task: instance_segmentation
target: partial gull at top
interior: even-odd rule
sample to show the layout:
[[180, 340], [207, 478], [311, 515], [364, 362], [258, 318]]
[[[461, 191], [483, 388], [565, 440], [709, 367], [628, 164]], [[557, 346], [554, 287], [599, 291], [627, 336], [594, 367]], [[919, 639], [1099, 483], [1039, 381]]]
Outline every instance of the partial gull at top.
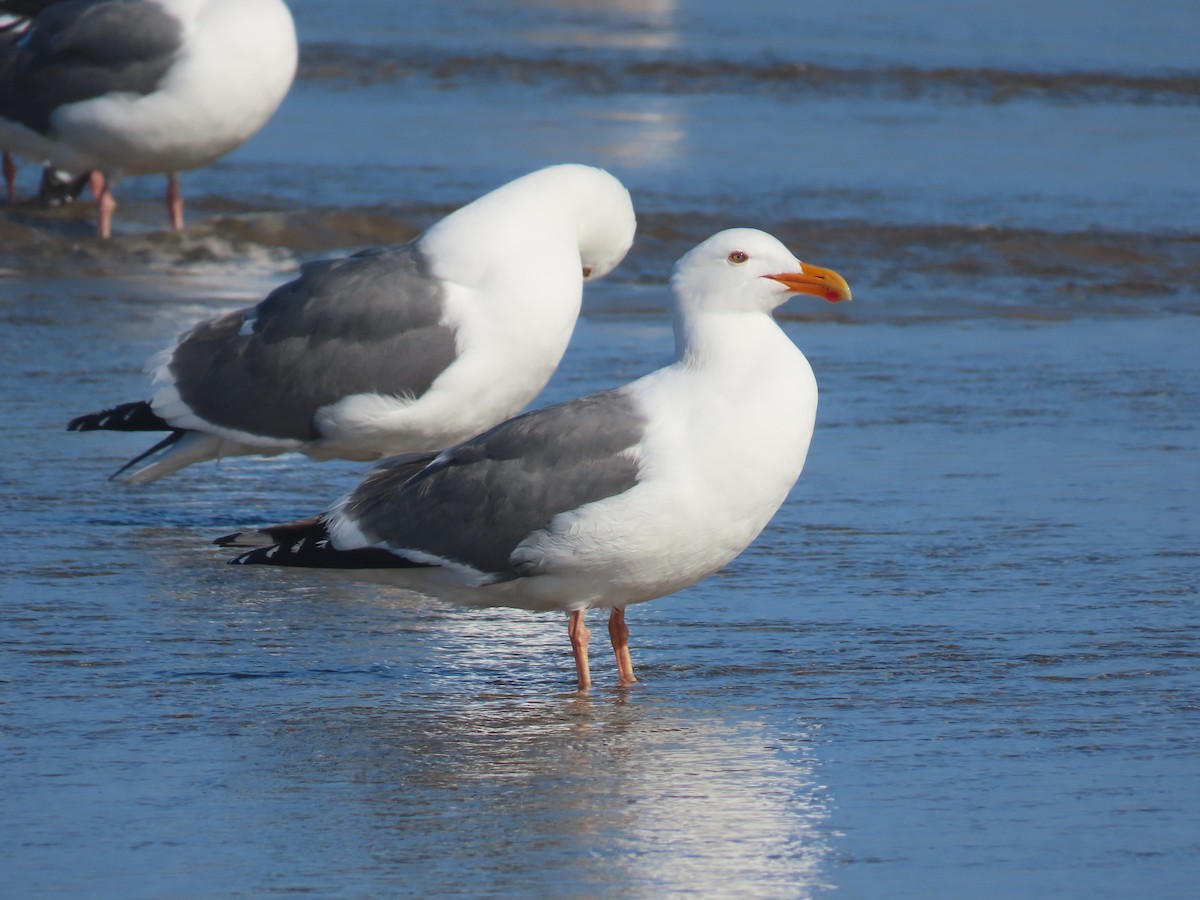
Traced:
[[93, 173], [100, 237], [109, 237], [114, 208], [113, 185], [126, 175], [168, 174], [167, 205], [174, 229], [183, 227], [183, 203], [177, 173], [209, 164], [243, 144], [267, 122], [290, 88], [297, 64], [297, 43], [292, 16], [282, 0], [82, 0], [26, 3], [0, 3], [0, 9], [32, 16], [28, 25], [0, 34], [0, 146], [5, 152], [5, 176], [12, 196], [15, 173], [7, 151], [78, 173]]
[[300, 452], [317, 459], [372, 460], [395, 453], [435, 451], [472, 436], [523, 410], [549, 380], [567, 347], [580, 310], [584, 282], [608, 274], [632, 245], [636, 224], [631, 198], [622, 184], [605, 170], [570, 164], [547, 167], [514, 180], [444, 218], [408, 245], [367, 250], [348, 257], [305, 265], [299, 277], [273, 291], [257, 305], [198, 324], [152, 362], [154, 397], [74, 419], [69, 429], [169, 431], [165, 439], [125, 467], [157, 454], [155, 461], [129, 476], [131, 482], [148, 482], [195, 462], [236, 455]]
[[673, 364], [620, 388], [527, 413], [433, 456], [406, 455], [384, 461], [326, 515], [217, 541], [228, 546], [259, 546], [234, 559], [233, 563], [352, 569], [431, 596], [465, 604], [566, 611], [580, 689], [590, 685], [584, 613], [591, 607], [610, 608], [609, 630], [622, 684], [634, 681], [623, 608], [688, 587], [723, 567], [751, 543], [779, 508], [801, 472], [815, 423], [818, 387], [806, 358], [771, 318], [771, 311], [797, 292], [835, 301], [850, 299], [849, 287], [837, 273], [799, 262], [776, 238], [754, 229], [733, 229], [716, 234], [683, 257], [674, 269], [676, 359]]

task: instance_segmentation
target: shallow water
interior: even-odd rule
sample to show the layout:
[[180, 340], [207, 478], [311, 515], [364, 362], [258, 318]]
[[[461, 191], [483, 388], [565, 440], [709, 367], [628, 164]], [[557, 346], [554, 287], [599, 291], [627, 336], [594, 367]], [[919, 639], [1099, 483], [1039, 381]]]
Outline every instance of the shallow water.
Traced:
[[[310, 893], [320, 896], [1192, 897], [1200, 872], [1199, 480], [1200, 196], [1194, 4], [883, 4], [673, 3], [669, 1], [448, 3], [338, 5], [294, 2], [304, 44], [301, 78], [275, 120], [250, 144], [212, 168], [185, 176], [190, 226], [183, 238], [163, 234], [158, 178], [123, 184], [115, 242], [92, 241], [86, 208], [0, 211], [0, 489], [11, 515], [0, 555], [0, 722], [3, 867], [12, 896], [201, 897]], [[718, 578], [629, 612], [640, 685], [622, 692], [598, 634], [591, 697], [577, 698], [562, 618], [446, 607], [327, 575], [232, 569], [210, 540], [232, 529], [317, 511], [357, 481], [361, 466], [291, 459], [224, 461], [135, 491], [104, 479], [147, 444], [141, 436], [64, 434], [72, 415], [145, 395], [141, 362], [197, 319], [256, 300], [305, 259], [410, 237], [453, 206], [522, 171], [565, 158], [607, 165], [630, 185], [640, 212], [639, 242], [623, 267], [591, 290], [572, 348], [541, 403], [620, 383], [664, 362], [671, 348], [664, 281], [671, 260], [716, 229], [759, 225], [851, 281], [856, 301], [836, 308], [792, 302], [782, 318], [818, 373], [823, 399], [809, 464], [791, 499], [757, 543]]]

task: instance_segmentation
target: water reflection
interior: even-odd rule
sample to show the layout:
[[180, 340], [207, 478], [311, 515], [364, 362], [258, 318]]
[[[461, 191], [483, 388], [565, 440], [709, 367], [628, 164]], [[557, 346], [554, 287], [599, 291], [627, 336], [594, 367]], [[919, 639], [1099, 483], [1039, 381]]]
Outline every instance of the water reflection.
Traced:
[[591, 47], [603, 47], [642, 50], [662, 50], [675, 49], [681, 45], [681, 37], [675, 26], [677, 0], [525, 0], [525, 4], [534, 11], [549, 10], [568, 13], [566, 17], [551, 24], [531, 27], [522, 36], [532, 44], [558, 44], [568, 43]]
[[680, 159], [687, 136], [687, 124], [685, 115], [679, 104], [663, 98], [629, 98], [621, 107], [598, 111], [592, 115], [596, 138], [590, 150], [614, 161], [617, 166], [632, 166], [665, 167]]
[[391, 867], [408, 867], [416, 859], [430, 867], [407, 874], [411, 890], [429, 889], [451, 877], [460, 889], [489, 893], [561, 894], [565, 883], [584, 895], [618, 885], [639, 895], [697, 891], [712, 896], [808, 896], [824, 885], [821, 867], [829, 849], [824, 828], [829, 812], [810, 759], [783, 752], [761, 723], [732, 723], [712, 712], [668, 704], [646, 692], [599, 693], [590, 698], [525, 696], [491, 700], [440, 691], [419, 701], [406, 691], [391, 707], [304, 710], [273, 736], [295, 783], [280, 790], [320, 791], [323, 784], [356, 784], [377, 861]]
[[283, 659], [306, 655], [292, 640], [326, 647], [331, 659], [387, 660], [386, 668], [325, 669], [318, 674], [282, 670], [255, 691], [276, 713], [253, 737], [252, 767], [266, 776], [253, 801], [291, 819], [300, 833], [314, 808], [321, 808], [321, 840], [343, 847], [359, 867], [368, 856], [383, 883], [402, 882], [409, 893], [431, 895], [452, 886], [472, 896], [600, 895], [613, 888], [652, 897], [691, 891], [724, 896], [808, 896], [825, 885], [823, 866], [830, 850], [828, 797], [817, 780], [812, 725], [727, 707], [709, 690], [663, 696], [652, 683], [618, 690], [602, 627], [593, 642], [598, 686], [587, 698], [575, 694], [564, 616], [503, 610], [458, 609], [415, 599], [412, 594], [357, 585], [358, 599], [312, 596], [291, 586], [284, 604], [242, 606], [242, 630], [275, 635]]

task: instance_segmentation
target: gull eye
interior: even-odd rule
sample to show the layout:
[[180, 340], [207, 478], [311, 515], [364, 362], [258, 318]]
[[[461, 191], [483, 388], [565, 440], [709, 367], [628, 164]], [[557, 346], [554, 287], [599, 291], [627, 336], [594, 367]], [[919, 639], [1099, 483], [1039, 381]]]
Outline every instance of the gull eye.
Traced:
[[732, 251], [727, 258], [729, 263], [736, 265], [740, 265], [746, 262], [749, 258], [748, 254], [740, 250]]
[[590, 278], [594, 270], [595, 269], [591, 266], [586, 265], [582, 267], [582, 274], [584, 279]]

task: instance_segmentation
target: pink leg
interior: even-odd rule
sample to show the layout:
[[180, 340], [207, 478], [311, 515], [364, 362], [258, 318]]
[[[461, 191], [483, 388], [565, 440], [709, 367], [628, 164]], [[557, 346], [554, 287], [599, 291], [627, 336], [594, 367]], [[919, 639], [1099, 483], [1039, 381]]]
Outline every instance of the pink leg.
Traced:
[[98, 234], [100, 238], [107, 239], [111, 237], [111, 227], [113, 216], [117, 205], [112, 193], [111, 183], [107, 182], [103, 173], [94, 170], [89, 176], [89, 186], [96, 200], [98, 216]]
[[619, 674], [619, 684], [626, 685], [636, 683], [628, 642], [629, 631], [625, 623], [624, 615], [625, 611], [624, 607], [613, 607], [610, 616], [608, 628], [617, 663]]
[[12, 157], [8, 151], [3, 151], [3, 158], [2, 162], [3, 174], [7, 189], [7, 195], [9, 204], [15, 204], [17, 198], [16, 191], [16, 179], [17, 167]]
[[183, 213], [184, 203], [180, 188], [178, 173], [168, 173], [166, 201], [172, 229], [177, 232], [182, 232], [184, 225], [184, 217]]
[[586, 692], [591, 684], [590, 672], [588, 660], [588, 641], [590, 637], [590, 633], [584, 621], [585, 611], [578, 610], [571, 613], [569, 619], [568, 630], [576, 666], [580, 692]]
[[112, 194], [111, 186], [106, 186], [97, 203], [98, 213], [98, 234], [100, 238], [107, 239], [111, 237], [111, 228], [113, 217], [117, 204]]

